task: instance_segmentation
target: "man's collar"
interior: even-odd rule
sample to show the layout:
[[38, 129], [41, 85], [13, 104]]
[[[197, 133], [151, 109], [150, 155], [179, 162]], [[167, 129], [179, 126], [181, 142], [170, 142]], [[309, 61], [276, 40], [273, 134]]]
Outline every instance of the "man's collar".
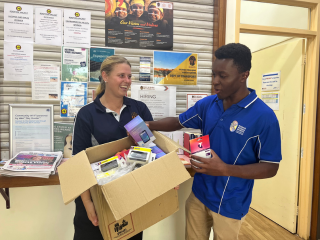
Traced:
[[240, 107], [247, 108], [249, 106], [258, 98], [256, 94], [255, 90], [248, 88], [248, 89], [250, 92], [251, 93], [239, 102], [236, 104]]

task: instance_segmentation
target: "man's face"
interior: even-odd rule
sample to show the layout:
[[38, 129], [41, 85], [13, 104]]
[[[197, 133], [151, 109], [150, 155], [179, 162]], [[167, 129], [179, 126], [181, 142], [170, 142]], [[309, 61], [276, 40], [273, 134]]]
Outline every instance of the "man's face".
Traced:
[[152, 23], [153, 22], [160, 20], [162, 18], [162, 14], [161, 11], [154, 6], [150, 6], [148, 9], [148, 17]]
[[135, 15], [137, 17], [141, 17], [142, 13], [143, 15], [144, 10], [144, 6], [140, 4], [134, 4], [133, 6], [132, 4], [132, 9], [133, 15]]
[[123, 19], [127, 17], [127, 9], [119, 6], [119, 7], [116, 8], [115, 13], [118, 18]]
[[239, 73], [238, 70], [237, 66], [233, 65], [233, 59], [216, 59], [213, 64], [212, 75], [213, 73], [213, 84], [214, 90], [217, 95], [219, 99], [233, 98], [241, 87], [243, 83], [243, 79], [245, 81], [244, 73]]

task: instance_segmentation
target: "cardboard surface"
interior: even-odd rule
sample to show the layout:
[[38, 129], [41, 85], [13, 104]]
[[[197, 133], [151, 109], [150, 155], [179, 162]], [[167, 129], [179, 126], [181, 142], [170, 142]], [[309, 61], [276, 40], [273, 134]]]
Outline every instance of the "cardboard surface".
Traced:
[[135, 211], [116, 221], [110, 209], [108, 204], [104, 198], [101, 190], [98, 186], [94, 186], [94, 187], [90, 189], [92, 198], [93, 198], [94, 202], [99, 202], [99, 208], [96, 207], [97, 212], [99, 221], [100, 230], [103, 236], [104, 240], [126, 240], [149, 227], [171, 215], [179, 210], [178, 195], [176, 190], [171, 190], [143, 206]]
[[93, 186], [97, 184], [97, 182], [92, 170], [85, 151], [82, 151], [75, 156], [71, 158], [63, 164], [58, 167], [59, 177], [62, 194], [64, 203], [67, 204], [72, 201], [85, 191]]
[[102, 186], [98, 185], [90, 165], [92, 163], [106, 159], [112, 156], [125, 148], [129, 148], [133, 144], [128, 137], [112, 142], [93, 147], [79, 153], [59, 167], [59, 175], [64, 203], [66, 204], [73, 200], [80, 195], [86, 190], [90, 188], [91, 195], [98, 215], [99, 222], [99, 226], [105, 240], [116, 240], [120, 239], [125, 240], [133, 236], [143, 230], [177, 211], [178, 205], [177, 192], [172, 189], [190, 178], [189, 174], [177, 155], [176, 151], [180, 146], [172, 140], [159, 133], [154, 131], [156, 138], [155, 143], [167, 154], [160, 158], [113, 181]]

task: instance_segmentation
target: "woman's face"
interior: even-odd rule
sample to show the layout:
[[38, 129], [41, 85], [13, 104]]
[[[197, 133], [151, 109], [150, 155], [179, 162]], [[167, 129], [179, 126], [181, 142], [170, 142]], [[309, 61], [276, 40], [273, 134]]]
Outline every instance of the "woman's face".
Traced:
[[153, 22], [157, 21], [161, 19], [161, 11], [154, 6], [150, 6], [148, 10], [148, 18], [149, 18], [151, 22]]
[[108, 75], [104, 72], [102, 72], [102, 77], [103, 79], [106, 83], [106, 92], [107, 92], [116, 96], [121, 97], [126, 96], [127, 92], [131, 85], [131, 67], [126, 63], [121, 63], [113, 66], [113, 70], [111, 71], [109, 75]]
[[144, 10], [144, 6], [140, 4], [136, 4], [132, 5], [132, 11], [133, 15], [135, 15], [137, 17], [141, 17], [142, 13], [143, 15]]

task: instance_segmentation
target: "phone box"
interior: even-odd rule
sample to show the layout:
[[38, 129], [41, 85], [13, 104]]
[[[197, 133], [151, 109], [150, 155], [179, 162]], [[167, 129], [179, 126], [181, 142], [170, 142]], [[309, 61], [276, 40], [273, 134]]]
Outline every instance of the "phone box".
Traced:
[[113, 181], [102, 186], [98, 185], [92, 170], [90, 164], [111, 157], [118, 152], [131, 147], [133, 143], [128, 137], [112, 142], [89, 148], [75, 155], [62, 165], [58, 167], [60, 183], [64, 203], [68, 204], [88, 189], [90, 190], [99, 220], [99, 227], [103, 236], [104, 240], [126, 240], [138, 233], [178, 211], [179, 207], [177, 192], [173, 188], [189, 179], [190, 175], [184, 167], [176, 153], [177, 149], [181, 147], [178, 144], [159, 133], [155, 131], [153, 133], [156, 138], [155, 143], [167, 154], [160, 158]]
[[205, 136], [200, 137], [190, 140], [190, 148], [191, 154], [205, 158], [210, 158], [211, 156], [210, 144], [209, 135], [205, 135]]
[[137, 116], [124, 126], [125, 128], [132, 137], [137, 143], [139, 146], [144, 147], [142, 146], [147, 146], [156, 139], [149, 128], [147, 126], [140, 116]]

